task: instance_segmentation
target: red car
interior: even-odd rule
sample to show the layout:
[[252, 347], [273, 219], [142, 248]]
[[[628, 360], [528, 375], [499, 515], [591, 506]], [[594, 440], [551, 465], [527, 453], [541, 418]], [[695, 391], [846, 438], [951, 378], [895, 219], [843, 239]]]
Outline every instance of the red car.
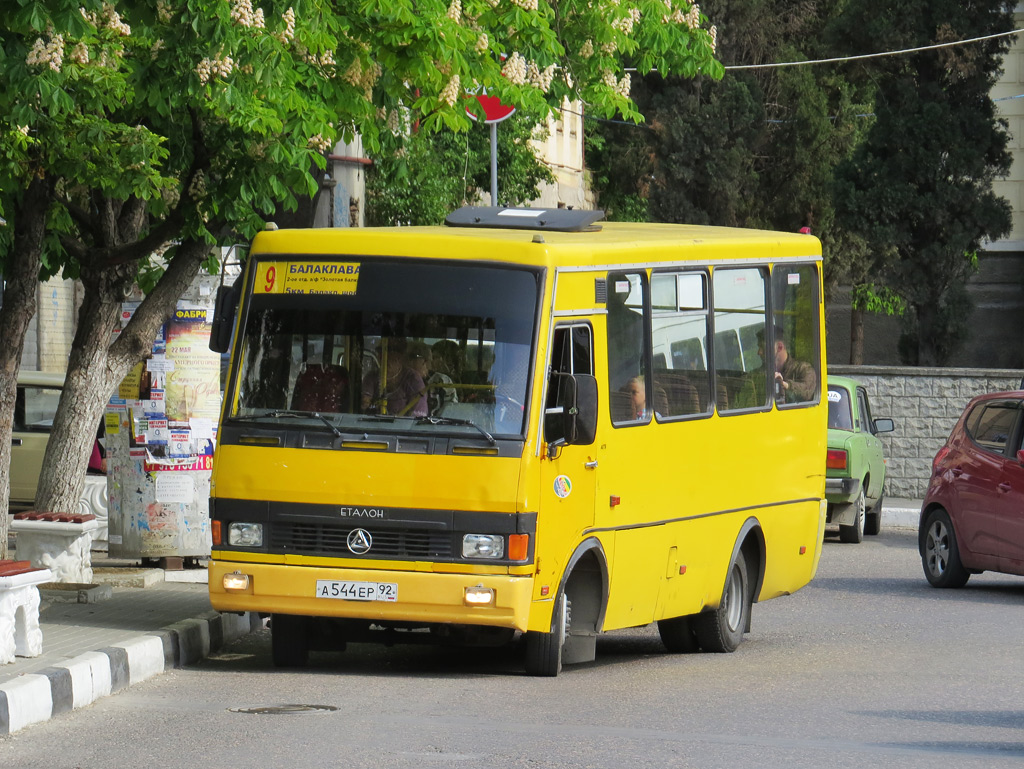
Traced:
[[919, 528], [919, 548], [926, 577], [934, 587], [962, 587], [971, 575], [987, 571], [1024, 575], [1024, 409], [1024, 390], [983, 394], [969, 402], [947, 441], [934, 457], [932, 474], [922, 509]]

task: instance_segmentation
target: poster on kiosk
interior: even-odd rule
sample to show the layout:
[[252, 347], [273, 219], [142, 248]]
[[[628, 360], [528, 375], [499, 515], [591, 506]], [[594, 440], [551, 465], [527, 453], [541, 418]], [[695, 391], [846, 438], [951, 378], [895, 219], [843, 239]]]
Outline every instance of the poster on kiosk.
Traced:
[[[221, 356], [208, 348], [213, 311], [213, 293], [202, 277], [178, 304], [175, 313], [164, 325], [153, 346], [151, 355], [127, 376], [106, 408], [105, 423], [108, 470], [109, 521], [109, 555], [116, 558], [155, 559], [204, 557], [210, 555], [209, 491], [217, 423], [221, 402]], [[129, 320], [137, 304], [125, 303], [122, 312], [122, 326]]]

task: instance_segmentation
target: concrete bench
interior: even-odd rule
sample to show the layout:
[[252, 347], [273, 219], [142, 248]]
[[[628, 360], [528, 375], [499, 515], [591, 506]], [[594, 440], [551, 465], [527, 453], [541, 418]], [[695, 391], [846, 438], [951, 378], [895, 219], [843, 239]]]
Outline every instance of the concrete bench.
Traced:
[[28, 561], [1, 560], [0, 565], [0, 664], [7, 664], [14, 661], [15, 656], [34, 657], [42, 654], [42, 634], [39, 624], [39, 596], [38, 585], [52, 580], [50, 569], [33, 569]]
[[49, 569], [53, 574], [53, 582], [91, 583], [93, 578], [91, 562], [91, 543], [93, 534], [100, 526], [95, 515], [26, 512], [16, 514], [10, 528], [15, 534], [16, 557], [29, 561], [33, 568]]

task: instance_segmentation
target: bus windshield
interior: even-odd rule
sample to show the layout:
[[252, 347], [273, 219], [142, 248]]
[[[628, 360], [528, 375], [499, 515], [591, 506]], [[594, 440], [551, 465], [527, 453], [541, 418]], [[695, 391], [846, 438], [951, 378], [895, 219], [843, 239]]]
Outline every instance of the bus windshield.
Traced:
[[[530, 366], [540, 287], [538, 271], [407, 260], [361, 260], [353, 256], [338, 260], [301, 263], [330, 271], [332, 264], [358, 265], [345, 293], [312, 291], [264, 293], [258, 278], [244, 318], [237, 392], [229, 416], [238, 419], [305, 417], [334, 429], [386, 431], [392, 427], [414, 430], [468, 430], [475, 433], [521, 436], [524, 430]], [[283, 270], [297, 263], [276, 262]]]

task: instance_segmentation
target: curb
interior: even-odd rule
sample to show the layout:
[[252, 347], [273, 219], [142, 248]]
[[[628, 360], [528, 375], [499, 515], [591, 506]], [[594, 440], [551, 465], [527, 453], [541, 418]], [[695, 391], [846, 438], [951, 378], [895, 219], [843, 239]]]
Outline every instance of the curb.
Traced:
[[882, 522], [883, 528], [887, 527], [905, 529], [918, 529], [921, 510], [920, 507], [884, 507], [882, 515]]
[[9, 735], [25, 727], [87, 705], [168, 670], [194, 664], [239, 638], [260, 628], [262, 624], [258, 614], [250, 612], [240, 615], [210, 611], [199, 617], [178, 622], [154, 632], [133, 637], [113, 646], [83, 654], [35, 673], [27, 674], [0, 686], [0, 736]]

